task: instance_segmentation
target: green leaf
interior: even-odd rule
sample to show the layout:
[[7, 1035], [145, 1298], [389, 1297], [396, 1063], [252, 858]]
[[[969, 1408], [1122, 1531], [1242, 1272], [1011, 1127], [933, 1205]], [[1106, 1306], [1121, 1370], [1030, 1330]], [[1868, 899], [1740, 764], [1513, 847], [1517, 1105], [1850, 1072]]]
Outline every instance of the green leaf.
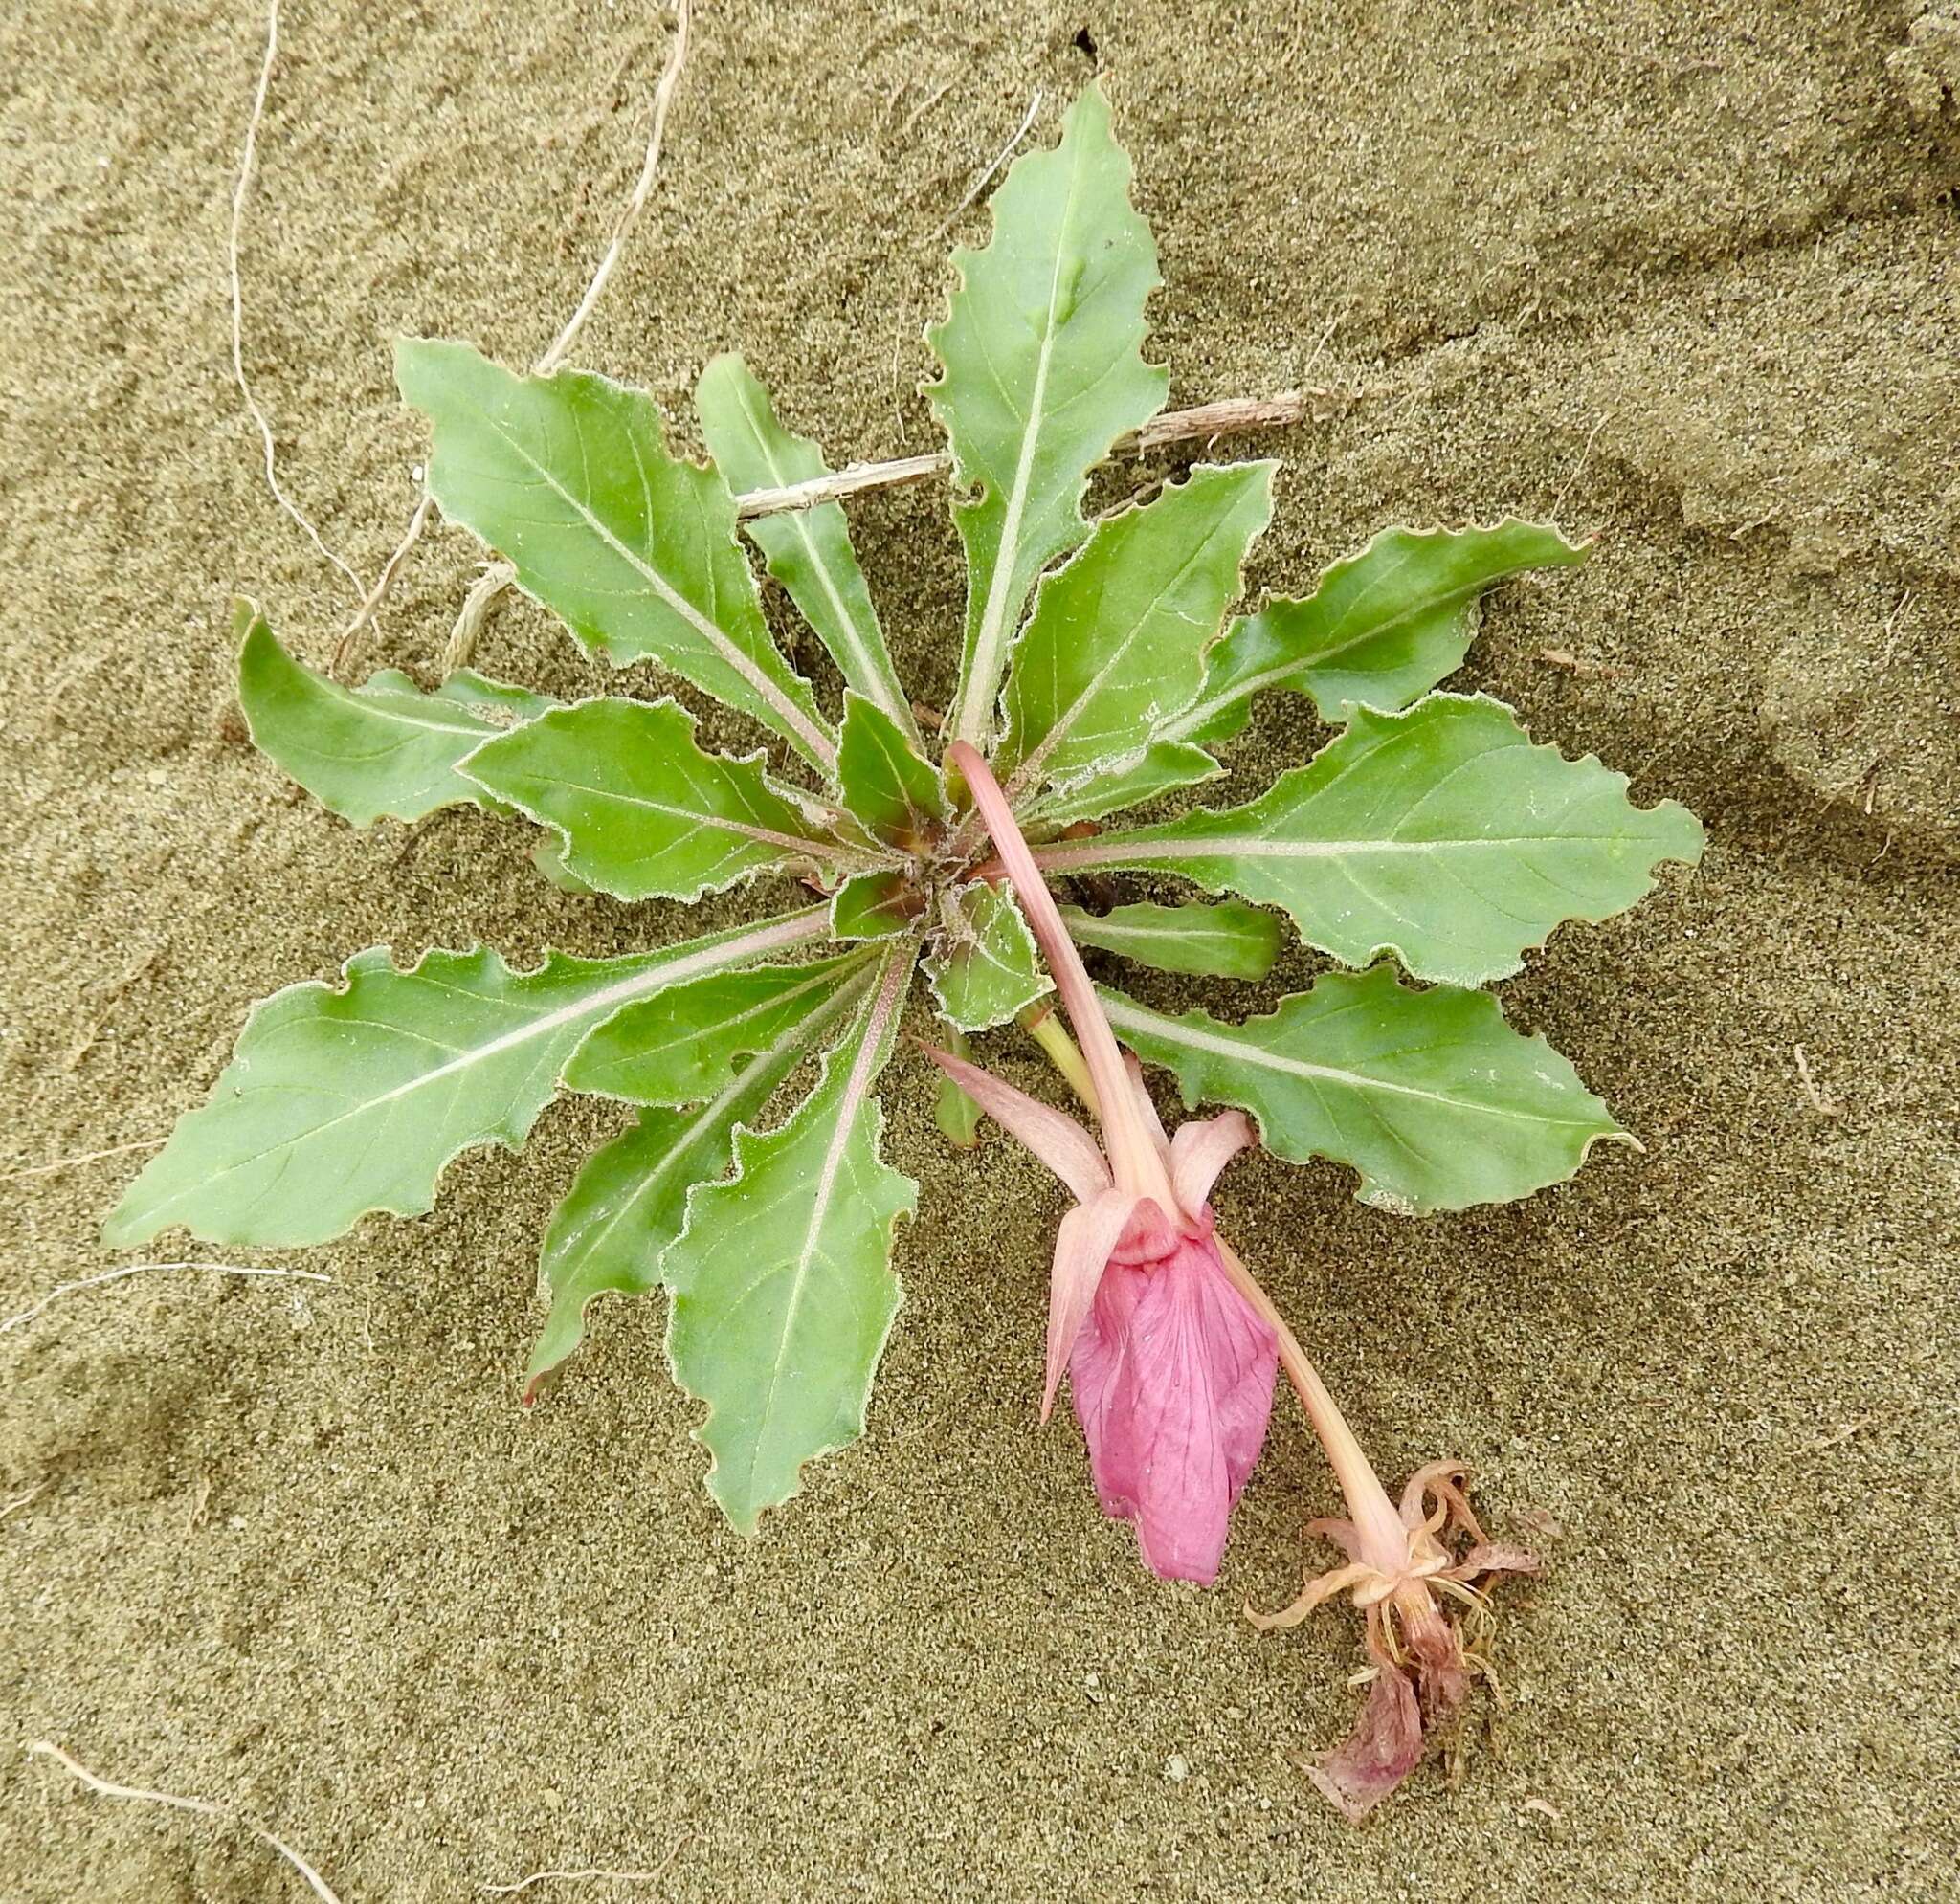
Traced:
[[1152, 1011], [1117, 992], [1101, 992], [1113, 1028], [1142, 1059], [1174, 1071], [1188, 1107], [1222, 1102], [1242, 1108], [1258, 1119], [1265, 1147], [1295, 1162], [1325, 1156], [1360, 1172], [1360, 1200], [1412, 1214], [1517, 1199], [1573, 1175], [1595, 1140], [1626, 1137], [1601, 1100], [1586, 1090], [1570, 1064], [1543, 1039], [1513, 1031], [1490, 994], [1446, 987], [1412, 989], [1384, 964], [1357, 974], [1329, 974], [1267, 1016], [1235, 1027], [1195, 1011], [1172, 1018]]
[[978, 1031], [1004, 1023], [1052, 989], [1032, 934], [1008, 884], [976, 882], [942, 899], [940, 942], [925, 965], [943, 1018], [964, 1031]]
[[1080, 943], [1113, 952], [1161, 970], [1256, 982], [1264, 978], [1279, 955], [1283, 938], [1280, 919], [1274, 915], [1234, 900], [1211, 905], [1196, 903], [1169, 906], [1146, 902], [1122, 905], [1100, 917], [1066, 904], [1058, 908], [1070, 934]]
[[1214, 654], [1201, 697], [1162, 730], [1173, 738], [1216, 742], [1243, 728], [1252, 696], [1265, 688], [1283, 688], [1311, 696], [1323, 719], [1334, 724], [1346, 720], [1345, 704], [1354, 702], [1392, 712], [1408, 706], [1460, 667], [1477, 629], [1479, 597], [1499, 582], [1528, 569], [1580, 564], [1588, 554], [1550, 526], [1508, 519], [1489, 528], [1382, 531], [1362, 551], [1327, 568], [1310, 598], [1271, 600], [1258, 614], [1239, 620]]
[[[935, 1121], [942, 1133], [955, 1148], [969, 1149], [976, 1143], [978, 1127], [983, 1114], [977, 1102], [948, 1074], [942, 1071], [938, 1076], [934, 1104]], [[971, 1046], [967, 1037], [955, 1028], [947, 1027], [943, 1042], [947, 1050], [957, 1057], [971, 1058]]]
[[564, 867], [595, 890], [631, 900], [660, 897], [690, 900], [753, 874], [865, 857], [837, 843], [768, 781], [761, 753], [739, 759], [705, 752], [696, 743], [694, 717], [675, 702], [603, 698], [559, 708], [519, 729], [483, 742], [462, 764], [461, 771], [492, 795], [552, 830], [562, 841]]
[[1087, 474], [1123, 435], [1159, 410], [1168, 391], [1167, 372], [1143, 361], [1146, 300], [1160, 280], [1149, 229], [1129, 204], [1130, 163], [1110, 135], [1108, 102], [1093, 83], [1069, 109], [1059, 148], [1018, 159], [992, 200], [993, 234], [985, 250], [957, 249], [952, 259], [960, 279], [946, 320], [926, 333], [944, 373], [928, 394], [952, 445], [956, 482], [967, 495], [953, 508], [969, 566], [960, 692], [947, 732], [985, 750], [1008, 649], [1034, 581], [1050, 561], [1084, 538], [1080, 500]]
[[456, 774], [456, 763], [490, 737], [554, 705], [548, 698], [463, 671], [431, 695], [400, 672], [384, 671], [354, 690], [341, 686], [288, 655], [256, 608], [241, 598], [234, 605], [234, 631], [239, 637], [239, 697], [252, 738], [260, 751], [329, 809], [362, 828], [383, 817], [413, 822], [449, 804], [487, 804], [481, 789]]
[[765, 1134], [737, 1133], [733, 1177], [691, 1191], [684, 1231], [666, 1251], [662, 1273], [674, 1291], [668, 1349], [676, 1377], [711, 1409], [699, 1436], [715, 1456], [708, 1488], [737, 1529], [751, 1532], [762, 1510], [797, 1493], [804, 1464], [862, 1435], [874, 1370], [901, 1298], [889, 1263], [894, 1225], [915, 1207], [916, 1186], [879, 1157], [883, 1116], [872, 1089], [893, 1048], [913, 955], [909, 943], [887, 952], [880, 978], [825, 1059], [821, 1080], [782, 1127]]
[[[884, 712], [903, 735], [917, 742], [912, 713], [897, 677], [841, 505], [831, 504], [749, 519], [743, 526], [838, 666], [846, 684]], [[726, 482], [737, 492], [790, 486], [832, 474], [816, 442], [785, 430], [775, 414], [768, 393], [738, 354], [712, 359], [699, 380], [696, 392], [697, 414], [711, 455]]]
[[698, 1101], [716, 1092], [738, 1056], [764, 1050], [823, 1008], [854, 971], [862, 974], [864, 954], [858, 953], [796, 966], [766, 966], [710, 974], [631, 1004], [591, 1030], [567, 1064], [562, 1076], [567, 1089], [607, 1096], [639, 1104], [678, 1106]]
[[1227, 609], [1238, 593], [1245, 553], [1270, 519], [1273, 462], [1200, 467], [1147, 502], [1102, 519], [1069, 564], [1041, 580], [1028, 626], [1015, 644], [1005, 695], [1006, 729], [992, 764], [1013, 798], [1043, 783], [1066, 787], [1140, 755], [1148, 738], [1195, 699], [1206, 680], [1206, 653], [1220, 632]]
[[516, 1147], [557, 1090], [561, 1067], [590, 1029], [632, 1001], [711, 971], [735, 966], [823, 935], [825, 913], [818, 908], [625, 958], [592, 961], [553, 954], [536, 971], [515, 972], [491, 951], [431, 951], [407, 971], [395, 969], [387, 947], [370, 948], [346, 963], [343, 986], [307, 983], [286, 988], [256, 1007], [209, 1102], [183, 1118], [103, 1227], [104, 1240], [115, 1249], [141, 1243], [176, 1225], [213, 1244], [301, 1246], [329, 1240], [371, 1210], [412, 1217], [432, 1208], [438, 1176], [462, 1149], [494, 1141]]
[[1134, 761], [1112, 771], [1097, 775], [1062, 792], [1051, 791], [1033, 802], [1026, 822], [1051, 830], [1076, 822], [1091, 820], [1152, 800], [1168, 792], [1220, 777], [1226, 771], [1211, 755], [1193, 743], [1180, 742], [1155, 742]]
[[835, 759], [835, 741], [809, 690], [771, 643], [748, 563], [737, 540], [734, 501], [720, 475], [669, 454], [658, 410], [648, 396], [590, 373], [562, 371], [548, 377], [517, 377], [463, 343], [404, 338], [395, 350], [401, 393], [434, 427], [427, 486], [446, 517], [466, 526], [513, 564], [522, 588], [561, 616], [583, 643], [617, 666], [648, 657], [774, 730], [825, 772]]
[[924, 898], [912, 875], [903, 868], [875, 868], [848, 876], [837, 889], [831, 901], [831, 938], [841, 941], [882, 939], [911, 931], [920, 919]]
[[949, 812], [937, 770], [916, 751], [903, 733], [881, 709], [848, 690], [836, 768], [845, 808], [875, 836], [906, 852], [924, 852], [934, 843]]
[[735, 1067], [709, 1101], [688, 1110], [645, 1109], [633, 1128], [590, 1157], [552, 1218], [541, 1257], [541, 1280], [550, 1296], [550, 1310], [526, 1370], [525, 1400], [533, 1398], [542, 1380], [581, 1345], [589, 1304], [600, 1294], [641, 1295], [659, 1284], [665, 1248], [681, 1232], [689, 1188], [723, 1176], [732, 1160], [735, 1128], [759, 1117], [771, 1096], [864, 988], [848, 985], [833, 992], [816, 1010], [789, 1028], [768, 1049]]
[[1671, 800], [1642, 810], [1626, 799], [1627, 780], [1592, 758], [1567, 762], [1554, 746], [1534, 746], [1505, 706], [1487, 697], [1435, 695], [1399, 716], [1355, 707], [1352, 724], [1307, 765], [1282, 776], [1263, 797], [1237, 808], [1198, 811], [1166, 825], [1035, 849], [1036, 861], [1051, 873], [1107, 866], [1151, 869], [1286, 910], [1307, 942], [1354, 966], [1392, 952], [1416, 977], [1474, 985], [1519, 969], [1523, 954], [1565, 919], [1603, 920], [1650, 891], [1658, 861], [1698, 859], [1704, 835], [1695, 816]]

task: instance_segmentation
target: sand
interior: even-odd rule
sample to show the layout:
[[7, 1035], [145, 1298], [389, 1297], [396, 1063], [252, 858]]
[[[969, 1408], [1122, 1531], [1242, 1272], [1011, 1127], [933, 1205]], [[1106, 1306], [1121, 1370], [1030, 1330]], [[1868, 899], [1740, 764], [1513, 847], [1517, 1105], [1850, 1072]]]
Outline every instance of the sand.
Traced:
[[[452, 1172], [439, 1212], [291, 1259], [333, 1286], [175, 1274], [75, 1295], [0, 1342], [0, 1896], [145, 1904], [300, 1896], [265, 1849], [197, 1819], [87, 1796], [16, 1745], [52, 1737], [108, 1777], [243, 1804], [304, 1850], [347, 1902], [460, 1899], [544, 1867], [667, 1868], [657, 1885], [561, 1881], [527, 1897], [1922, 1899], [1954, 1894], [1960, 948], [1958, 16], [1950, 3], [1563, 7], [706, 3], [651, 210], [577, 357], [652, 388], [679, 421], [701, 363], [736, 344], [838, 457], [932, 448], [920, 330], [945, 296], [943, 220], [1041, 89], [1040, 135], [1094, 67], [1105, 77], [1165, 259], [1153, 338], [1183, 403], [1315, 380], [1354, 393], [1335, 418], [1264, 444], [1288, 464], [1254, 583], [1294, 589], [1381, 525], [1540, 513], [1601, 537], [1591, 565], [1497, 596], [1464, 678], [1707, 819], [1707, 859], [1618, 921], [1565, 930], [1506, 992], [1646, 1140], [1526, 1204], [1415, 1226], [1358, 1207], [1346, 1172], [1257, 1162], [1227, 1177], [1220, 1218], [1287, 1303], [1386, 1474], [1460, 1454], [1497, 1529], [1558, 1522], [1550, 1579], [1509, 1601], [1498, 1645], [1509, 1702], [1472, 1720], [1457, 1788], [1432, 1764], [1362, 1832], [1340, 1825], [1299, 1772], [1351, 1718], [1352, 1617], [1261, 1638], [1237, 1608], [1288, 1596], [1329, 1482], [1289, 1409], [1249, 1491], [1216, 1592], [1159, 1585], [1092, 1506], [1075, 1430], [1032, 1424], [1044, 1248], [1060, 1194], [995, 1135], [969, 1160], [945, 1152], [916, 1064], [895, 1076], [891, 1154], [924, 1185], [898, 1259], [908, 1295], [863, 1442], [746, 1543], [717, 1519], [651, 1304], [601, 1313], [589, 1355], [532, 1418], [515, 1406], [544, 1219], [610, 1114], [561, 1105], [522, 1157], [479, 1152]], [[228, 364], [224, 234], [263, 19], [249, 6], [15, 11], [0, 30], [5, 171], [0, 330], [5, 1072], [11, 1167], [159, 1135], [209, 1088], [251, 1000], [373, 942], [616, 951], [683, 931], [678, 909], [580, 903], [540, 886], [520, 827], [469, 817], [360, 834], [314, 808], [235, 738], [226, 598], [249, 588], [301, 652], [324, 659], [348, 591], [268, 499]], [[247, 232], [248, 352], [292, 489], [356, 569], [371, 576], [412, 506], [421, 436], [390, 389], [390, 337], [426, 329], [529, 359], [573, 305], [635, 173], [663, 37], [652, 9], [292, 4]], [[960, 577], [943, 498], [926, 488], [863, 502], [859, 537], [908, 678], [930, 698], [950, 679]], [[10, 1182], [0, 1311], [104, 1265], [92, 1234], [132, 1161]], [[453, 531], [419, 551], [384, 618], [377, 658], [428, 671], [478, 553]], [[512, 604], [491, 623], [483, 664], [566, 691], [600, 679], [539, 613]], [[1236, 790], [1317, 742], [1303, 704], [1261, 713]]]

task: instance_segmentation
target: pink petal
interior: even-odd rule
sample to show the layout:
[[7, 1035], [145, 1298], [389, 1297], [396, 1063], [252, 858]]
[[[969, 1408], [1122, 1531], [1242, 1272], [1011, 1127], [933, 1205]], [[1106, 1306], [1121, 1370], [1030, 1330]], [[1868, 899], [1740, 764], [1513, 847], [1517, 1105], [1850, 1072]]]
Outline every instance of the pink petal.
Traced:
[[924, 1053], [969, 1094], [976, 1103], [1036, 1155], [1085, 1205], [1113, 1182], [1100, 1147], [1083, 1126], [1068, 1115], [1037, 1101], [982, 1069], [939, 1049], [925, 1045]]
[[1194, 1215], [1202, 1208], [1215, 1181], [1232, 1158], [1256, 1141], [1250, 1121], [1237, 1110], [1229, 1110], [1211, 1118], [1187, 1120], [1179, 1129], [1170, 1142], [1169, 1154], [1173, 1190], [1182, 1209]]
[[1101, 1191], [1066, 1214], [1059, 1225], [1053, 1262], [1047, 1341], [1047, 1359], [1041, 1415], [1043, 1423], [1049, 1418], [1060, 1377], [1093, 1304], [1110, 1259], [1140, 1200], [1133, 1195], [1111, 1188]]
[[1370, 1688], [1368, 1699], [1348, 1739], [1307, 1770], [1309, 1778], [1350, 1823], [1358, 1823], [1414, 1769], [1422, 1757], [1423, 1736], [1420, 1706], [1414, 1688], [1401, 1670], [1376, 1651], [1377, 1673]]
[[1513, 1573], [1538, 1575], [1545, 1571], [1543, 1560], [1534, 1552], [1512, 1544], [1485, 1542], [1471, 1547], [1457, 1565], [1447, 1570], [1447, 1577], [1465, 1582], [1473, 1581], [1483, 1574]]
[[1089, 1447], [1098, 1495], [1111, 1517], [1136, 1519], [1144, 1561], [1161, 1576], [1210, 1583], [1216, 1578], [1230, 1510], [1258, 1457], [1266, 1430], [1278, 1367], [1274, 1334], [1229, 1280], [1209, 1238], [1180, 1238], [1169, 1255], [1146, 1267], [1114, 1264], [1105, 1272], [1070, 1363], [1073, 1397]]

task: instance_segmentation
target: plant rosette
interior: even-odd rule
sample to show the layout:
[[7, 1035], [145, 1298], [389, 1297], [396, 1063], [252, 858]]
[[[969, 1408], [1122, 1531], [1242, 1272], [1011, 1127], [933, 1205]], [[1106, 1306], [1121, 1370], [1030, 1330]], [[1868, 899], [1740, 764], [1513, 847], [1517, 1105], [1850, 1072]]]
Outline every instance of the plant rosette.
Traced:
[[[703, 1405], [708, 1489], [738, 1529], [796, 1494], [807, 1463], [858, 1438], [899, 1299], [893, 1234], [917, 1187], [883, 1159], [880, 1093], [920, 976], [947, 1048], [1043, 1008], [1071, 935], [1113, 957], [1229, 985], [1265, 977], [1289, 933], [1337, 966], [1260, 1017], [1163, 1012], [1105, 985], [1070, 1007], [1223, 1118], [1187, 1125], [1160, 1155], [1137, 1106], [1103, 1106], [1107, 1192], [1153, 1204], [1162, 1233], [1117, 1232], [1140, 1299], [1160, 1273], [1234, 1317], [1229, 1251], [1212, 1248], [1197, 1169], [1177, 1188], [1180, 1141], [1215, 1166], [1252, 1134], [1282, 1159], [1347, 1165], [1367, 1202], [1414, 1214], [1523, 1197], [1572, 1175], [1594, 1143], [1628, 1136], [1546, 1041], [1515, 1032], [1487, 990], [1565, 920], [1603, 920], [1642, 897], [1661, 862], [1697, 859], [1702, 830], [1680, 805], [1634, 806], [1623, 775], [1534, 742], [1500, 701], [1441, 690], [1474, 639], [1481, 596], [1505, 578], [1585, 559], [1556, 529], [1513, 519], [1461, 529], [1388, 528], [1303, 594], [1236, 612], [1247, 553], [1270, 518], [1273, 462], [1207, 463], [1093, 520], [1082, 510], [1089, 474], [1165, 406], [1169, 378], [1142, 351], [1158, 258], [1095, 87], [1068, 111], [1058, 147], [1017, 160], [993, 198], [991, 241], [956, 252], [948, 315], [928, 332], [969, 575], [957, 692], [940, 731], [923, 723], [898, 675], [838, 503], [739, 520], [736, 493], [808, 481], [828, 468], [738, 356], [710, 363], [695, 394], [709, 464], [675, 455], [650, 396], [583, 370], [518, 376], [465, 343], [408, 339], [396, 350], [401, 392], [432, 428], [428, 492], [595, 656], [620, 669], [645, 662], [753, 723], [753, 752], [711, 750], [680, 698], [607, 696], [567, 703], [464, 670], [431, 690], [395, 672], [345, 688], [295, 659], [250, 604], [238, 606], [240, 699], [256, 747], [333, 812], [361, 827], [465, 805], [535, 821], [546, 876], [613, 900], [692, 900], [743, 884], [770, 899], [748, 923], [607, 960], [553, 955], [523, 971], [487, 949], [432, 952], [405, 969], [381, 946], [258, 1005], [207, 1103], [184, 1117], [104, 1226], [116, 1248], [180, 1227], [212, 1243], [287, 1247], [326, 1242], [370, 1212], [426, 1213], [449, 1161], [473, 1145], [519, 1145], [555, 1095], [587, 1092], [633, 1106], [634, 1121], [588, 1161], [547, 1227], [541, 1264], [550, 1308], [525, 1374], [526, 1400], [578, 1349], [597, 1296], [667, 1292], [672, 1373]], [[1222, 776], [1256, 697], [1303, 695], [1334, 736], [1250, 800], [1126, 822]], [[1165, 1572], [1214, 1572], [1223, 1511], [1174, 1540], [1098, 1453], [1097, 1482]], [[794, 671], [770, 635], [744, 532], [835, 664], [823, 689]], [[1080, 1410], [1084, 1339], [1123, 1361], [1125, 1322], [1083, 1272], [1090, 1301], [1071, 1344]], [[1195, 888], [1184, 902], [1081, 903], [1124, 872]], [[970, 1142], [976, 1103], [948, 1081], [940, 1121]], [[1248, 1427], [1216, 1471], [1242, 1485]], [[1272, 1378], [1262, 1322], [1239, 1345]], [[1035, 919], [1062, 933], [1042, 960]]]

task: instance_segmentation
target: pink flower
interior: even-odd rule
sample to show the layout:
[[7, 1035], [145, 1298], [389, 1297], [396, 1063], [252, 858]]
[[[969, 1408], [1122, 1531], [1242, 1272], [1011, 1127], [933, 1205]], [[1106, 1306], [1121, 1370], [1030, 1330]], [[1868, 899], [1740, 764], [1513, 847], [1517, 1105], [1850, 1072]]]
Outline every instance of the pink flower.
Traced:
[[1209, 1233], [1201, 1239], [1179, 1239], [1167, 1254], [1149, 1262], [1112, 1255], [1068, 1364], [1075, 1408], [1087, 1439], [1097, 1494], [1107, 1515], [1136, 1520], [1143, 1559], [1160, 1577], [1214, 1582], [1227, 1533], [1227, 1517], [1258, 1458], [1266, 1433], [1276, 1380], [1277, 1353], [1273, 1333], [1227, 1279]]
[[1230, 1512], [1258, 1458], [1266, 1432], [1278, 1368], [1276, 1334], [1233, 1283], [1221, 1260], [1206, 1194], [1225, 1162], [1252, 1140], [1250, 1126], [1237, 1111], [1186, 1124], [1166, 1143], [1139, 1077], [1124, 1077], [1148, 1127], [1162, 1183], [1154, 1196], [1125, 1187], [1089, 1133], [1074, 1119], [947, 1052], [928, 1053], [991, 1116], [1053, 1168], [1080, 1200], [1059, 1226], [1054, 1260], [1042, 1418], [1046, 1421], [1066, 1366], [1100, 1502], [1112, 1517], [1135, 1520], [1144, 1560], [1159, 1576], [1211, 1583], [1216, 1577]]
[[932, 1057], [990, 1114], [1047, 1163], [1079, 1199], [1059, 1227], [1054, 1259], [1042, 1417], [1047, 1419], [1065, 1366], [1088, 1446], [1097, 1493], [1107, 1514], [1136, 1521], [1143, 1558], [1159, 1576], [1210, 1583], [1216, 1578], [1230, 1511], [1256, 1462], [1266, 1432], [1278, 1365], [1277, 1335], [1224, 1267], [1206, 1197], [1223, 1166], [1254, 1139], [1240, 1112], [1187, 1123], [1168, 1140], [1134, 1063], [1121, 1052], [1080, 959], [991, 771], [971, 747], [956, 742], [948, 757], [965, 779], [1046, 960], [1083, 1052], [1087, 1088], [1103, 1129], [1101, 1146], [1081, 1124], [948, 1053], [933, 1051]]
[[[1370, 1672], [1368, 1698], [1348, 1738], [1307, 1771], [1315, 1785], [1351, 1822], [1358, 1823], [1412, 1772], [1423, 1757], [1426, 1737], [1449, 1731], [1469, 1697], [1474, 1678], [1491, 1674], [1487, 1658], [1448, 1615], [1446, 1601], [1466, 1607], [1481, 1628], [1489, 1620], [1488, 1582], [1509, 1573], [1534, 1574], [1543, 1570], [1538, 1557], [1524, 1549], [1488, 1540], [1463, 1492], [1465, 1469], [1456, 1460], [1432, 1461], [1412, 1477], [1394, 1507], [1329, 1402], [1318, 1420], [1354, 1518], [1311, 1521], [1307, 1532], [1330, 1539], [1347, 1556], [1346, 1564], [1308, 1580], [1295, 1603], [1277, 1614], [1248, 1613], [1264, 1629], [1295, 1626], [1320, 1605], [1346, 1590], [1364, 1612]], [[1459, 1556], [1449, 1544], [1456, 1536], [1471, 1543]]]

